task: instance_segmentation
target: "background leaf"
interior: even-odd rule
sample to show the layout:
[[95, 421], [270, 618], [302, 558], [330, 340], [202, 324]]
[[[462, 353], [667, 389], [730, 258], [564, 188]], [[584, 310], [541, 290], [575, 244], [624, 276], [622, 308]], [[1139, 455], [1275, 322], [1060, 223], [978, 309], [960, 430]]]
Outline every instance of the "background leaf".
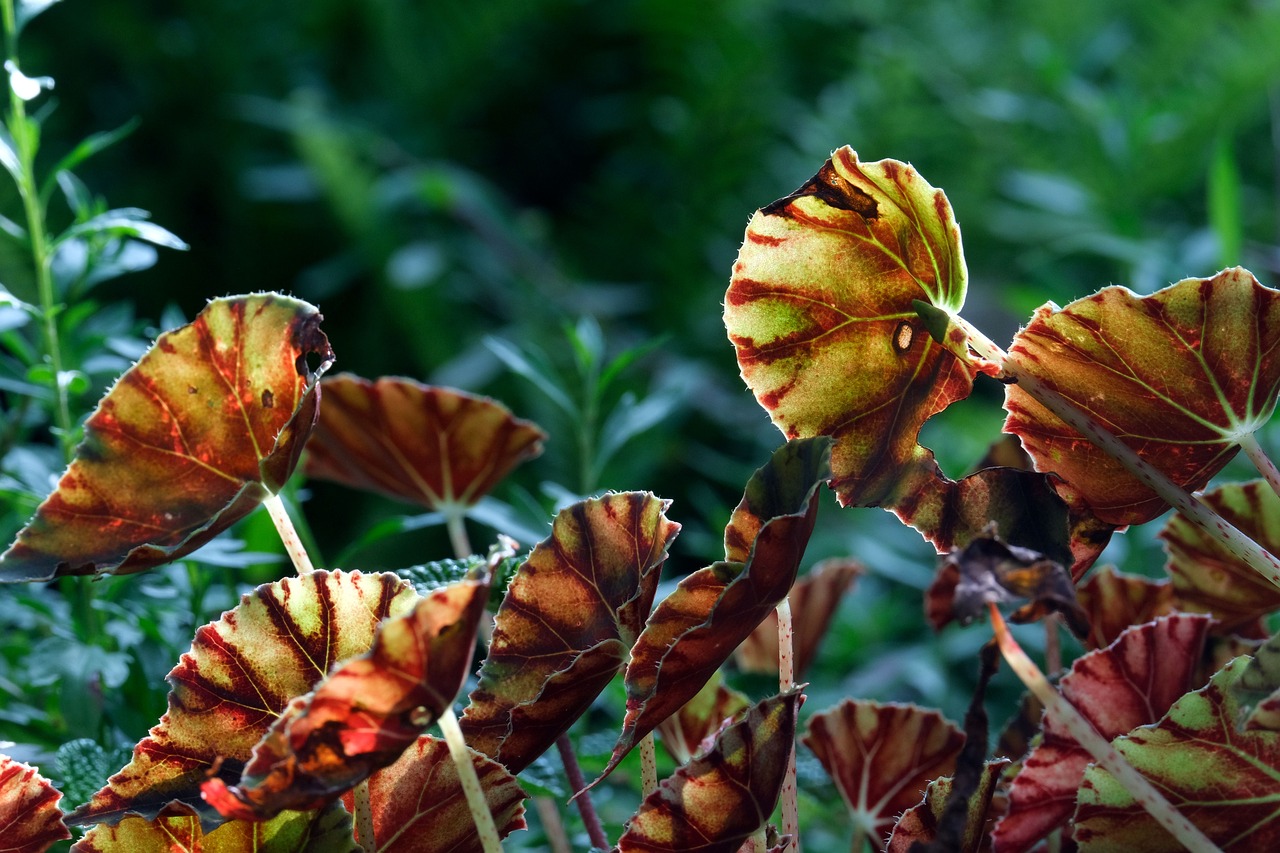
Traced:
[[307, 475], [369, 490], [434, 509], [475, 504], [519, 463], [540, 453], [546, 434], [534, 424], [514, 417], [506, 407], [490, 399], [447, 388], [422, 385], [410, 379], [385, 377], [372, 382], [347, 373], [323, 380], [326, 399], [308, 447]]
[[852, 816], [857, 831], [877, 845], [883, 844], [901, 813], [921, 801], [929, 781], [952, 773], [965, 738], [960, 729], [936, 712], [908, 705], [848, 700], [811, 717], [802, 742], [814, 752], [834, 781]]
[[[313, 384], [334, 356], [319, 326], [322, 316], [309, 304], [272, 293], [213, 300], [192, 324], [165, 335], [115, 384], [85, 425], [85, 439], [58, 485], [0, 560], [0, 581], [44, 580], [63, 575], [137, 572], [186, 555], [253, 510], [269, 494], [279, 490], [292, 472], [315, 417], [318, 400]], [[325, 362], [313, 372], [305, 358], [317, 353]]]

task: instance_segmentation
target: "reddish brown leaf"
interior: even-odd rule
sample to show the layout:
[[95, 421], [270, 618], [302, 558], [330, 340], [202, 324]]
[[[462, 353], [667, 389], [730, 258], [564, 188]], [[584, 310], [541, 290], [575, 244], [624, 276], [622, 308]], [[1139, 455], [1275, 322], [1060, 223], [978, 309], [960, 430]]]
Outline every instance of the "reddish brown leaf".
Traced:
[[717, 672], [694, 697], [657, 727], [661, 740], [678, 764], [686, 763], [691, 757], [707, 751], [718, 731], [752, 705], [746, 696], [724, 684], [721, 674]]
[[323, 380], [325, 398], [318, 424], [308, 444], [307, 475], [378, 493], [433, 509], [470, 506], [480, 500], [519, 463], [541, 453], [546, 434], [532, 422], [515, 418], [507, 408], [494, 400], [443, 387], [426, 386], [409, 379], [385, 377], [373, 382], [347, 373]]
[[[1237, 731], [1236, 724], [1240, 710], [1233, 698], [1231, 686], [1245, 668], [1245, 660], [1236, 660], [1214, 676], [1208, 685], [1177, 700], [1156, 726], [1142, 726], [1113, 742], [1125, 759], [1155, 784], [1170, 803], [1209, 837], [1225, 853], [1250, 853], [1280, 849], [1280, 736], [1274, 731]], [[1087, 769], [1079, 794], [1075, 833], [1082, 853], [1118, 850], [1148, 853], [1181, 851], [1184, 847], [1153, 820], [1143, 807], [1105, 771], [1094, 764]]]
[[1077, 590], [1077, 597], [1081, 607], [1087, 613], [1091, 629], [1085, 640], [1086, 647], [1092, 650], [1106, 647], [1116, 640], [1127, 627], [1144, 623], [1169, 614], [1174, 609], [1173, 588], [1167, 581], [1157, 581], [1147, 577], [1117, 573], [1113, 567], [1107, 566], [1091, 575]]
[[618, 853], [645, 853], [698, 851], [702, 853], [733, 853], [767, 822], [777, 803], [795, 734], [797, 708], [802, 698], [798, 689], [758, 702], [741, 721], [724, 729], [709, 752], [680, 768], [645, 800], [618, 842]]
[[165, 807], [153, 821], [138, 817], [127, 817], [114, 826], [101, 825], [93, 829], [72, 848], [73, 853], [362, 853], [354, 841], [351, 815], [339, 804], [318, 812], [286, 812], [267, 822], [233, 821], [208, 832], [203, 830], [199, 815], [190, 807], [176, 803]]
[[[483, 850], [446, 742], [440, 739], [423, 735], [395, 763], [371, 776], [369, 787], [375, 840], [374, 853], [470, 853]], [[523, 803], [527, 796], [514, 777], [500, 764], [472, 750], [470, 754], [496, 826], [501, 837], [526, 827]]]
[[663, 561], [680, 526], [664, 517], [669, 503], [645, 492], [611, 494], [576, 504], [557, 514], [550, 537], [535, 547], [511, 583], [496, 618], [493, 640], [461, 723], [469, 745], [518, 773], [539, 755], [584, 712], [623, 665], [652, 605]]
[[258, 743], [238, 785], [229, 786], [218, 776], [207, 780], [202, 787], [204, 798], [226, 817], [253, 820], [269, 819], [285, 809], [302, 810], [321, 808], [396, 759], [453, 702], [467, 676], [476, 645], [476, 634], [488, 598], [488, 574], [478, 580], [464, 580], [431, 592], [408, 613], [380, 624], [369, 652], [340, 664], [310, 695], [293, 700]]
[[952, 773], [965, 738], [960, 729], [936, 712], [908, 705], [846, 700], [833, 708], [812, 716], [802, 742], [812, 750], [834, 780], [858, 830], [879, 849], [901, 813], [921, 801], [929, 781]]
[[[1261, 286], [1248, 271], [1235, 267], [1209, 279], [1188, 279], [1144, 298], [1122, 287], [1109, 287], [1056, 311], [1052, 305], [1042, 307], [1015, 339], [1009, 351], [1023, 370], [1075, 404], [1154, 466], [1188, 489], [1199, 489], [1233, 456], [1238, 438], [1257, 429], [1273, 412], [1280, 374], [1280, 292]], [[1137, 524], [1158, 516], [1168, 505], [1119, 463], [1033, 400], [1017, 383], [1006, 386], [1007, 431], [1018, 435], [1040, 470], [1056, 472], [1079, 493], [1100, 519], [1114, 525]]]
[[[884, 853], [912, 853], [912, 846], [917, 843], [924, 845], [936, 844], [940, 822], [947, 807], [952, 789], [952, 777], [942, 777], [929, 783], [923, 802], [904, 812], [893, 829]], [[989, 848], [989, 831], [996, 818], [991, 812], [993, 798], [1000, 775], [1008, 765], [1007, 760], [988, 761], [984, 766], [978, 790], [969, 798], [964, 835], [959, 846], [946, 846], [946, 853], [975, 853]]]
[[[794, 676], [800, 681], [814, 658], [842, 596], [864, 570], [860, 563], [850, 559], [832, 559], [820, 563], [795, 583], [789, 595], [789, 605], [792, 612], [794, 628]], [[778, 618], [775, 610], [767, 615], [736, 651], [735, 656], [740, 667], [747, 672], [778, 673], [779, 658], [778, 635]]]
[[638, 741], [695, 696], [735, 649], [785, 596], [792, 586], [816, 519], [818, 487], [830, 476], [830, 439], [820, 437], [787, 442], [752, 478], [726, 532], [726, 551], [735, 555], [743, 552], [731, 530], [755, 529], [757, 519], [765, 519], [751, 545], [747, 562], [721, 562], [690, 574], [656, 609], [633, 647], [625, 675], [628, 699], [622, 730], [610, 760], [600, 778], [607, 776]]
[[399, 616], [410, 610], [418, 598], [411, 586], [394, 575], [319, 571], [258, 587], [218, 621], [198, 629], [191, 648], [169, 674], [169, 710], [135, 748], [132, 761], [86, 804], [68, 816], [71, 825], [115, 821], [131, 813], [151, 818], [174, 799], [194, 807], [209, 824], [222, 820], [200, 797], [200, 785], [213, 771], [226, 782], [235, 782], [256, 745], [290, 700], [308, 692], [337, 662], [369, 651], [377, 625], [387, 616]]
[[911, 166], [890, 160], [862, 164], [848, 147], [837, 150], [816, 176], [794, 193], [758, 211], [749, 224], [725, 299], [724, 319], [746, 383], [788, 439], [830, 434], [836, 441], [832, 457], [833, 485], [844, 505], [893, 505], [938, 471], [932, 452], [916, 443], [923, 421], [970, 393], [974, 370], [934, 341], [911, 303], [916, 299], [953, 314], [963, 305], [967, 275], [957, 226], [945, 196], [925, 182]]
[[62, 794], [34, 768], [6, 756], [0, 756], [0, 849], [6, 853], [42, 853], [58, 841], [71, 837], [58, 806]]
[[[1178, 513], [1173, 515], [1159, 535], [1165, 540], [1169, 558], [1166, 568], [1172, 579], [1175, 598], [1181, 610], [1210, 613], [1221, 623], [1215, 630], [1230, 633], [1280, 608], [1280, 590]], [[1229, 483], [1206, 492], [1202, 499], [1220, 515], [1272, 553], [1280, 553], [1280, 499], [1265, 482], [1260, 480], [1247, 483]]]
[[[319, 395], [314, 382], [334, 357], [320, 326], [321, 315], [309, 304], [271, 293], [213, 300], [190, 325], [162, 335], [136, 365], [120, 377], [85, 424], [85, 438], [56, 488], [0, 560], [0, 581], [46, 580], [60, 575], [138, 572], [186, 555], [253, 510], [270, 493], [278, 491], [291, 474], [315, 419]], [[310, 353], [325, 360], [314, 373], [305, 362]]]
[[[1062, 693], [1104, 738], [1113, 738], [1138, 726], [1155, 722], [1189, 688], [1208, 633], [1208, 617], [1177, 613], [1125, 631], [1113, 645], [1079, 658], [1059, 684]], [[994, 835], [1000, 853], [1016, 853], [1027, 850], [1052, 831], [1067, 824], [1075, 808], [1077, 791], [1086, 766], [1094, 759], [1070, 736], [1056, 717], [1049, 713], [1044, 721], [1042, 742], [1028, 755], [1011, 788], [1008, 814], [997, 824]]]

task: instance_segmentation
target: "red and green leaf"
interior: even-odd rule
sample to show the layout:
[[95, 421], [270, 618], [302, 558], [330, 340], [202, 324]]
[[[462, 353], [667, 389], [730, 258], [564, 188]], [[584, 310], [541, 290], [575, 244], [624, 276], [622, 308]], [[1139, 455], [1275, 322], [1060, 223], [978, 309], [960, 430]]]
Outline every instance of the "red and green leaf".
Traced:
[[134, 813], [151, 819], [174, 800], [195, 808], [208, 823], [222, 820], [200, 797], [200, 786], [211, 774], [234, 784], [256, 746], [291, 699], [310, 692], [337, 662], [368, 652], [378, 624], [385, 618], [409, 612], [418, 598], [411, 586], [394, 575], [318, 571], [258, 587], [218, 621], [198, 629], [191, 648], [169, 674], [169, 710], [135, 748], [132, 761], [86, 804], [68, 816], [71, 825], [115, 821]]
[[[788, 442], [753, 476], [726, 530], [726, 553], [733, 557], [746, 553], [746, 562], [721, 562], [688, 575], [654, 611], [635, 644], [625, 674], [627, 708], [621, 734], [601, 778], [609, 774], [636, 743], [695, 696], [733, 652], [791, 590], [816, 519], [818, 487], [829, 477], [830, 439], [821, 437]], [[746, 548], [748, 532], [755, 536]]]
[[[1206, 686], [1179, 699], [1156, 725], [1137, 728], [1113, 743], [1126, 760], [1159, 788], [1167, 800], [1226, 853], [1280, 849], [1280, 731], [1238, 731], [1236, 724], [1240, 711], [1231, 687], [1247, 666], [1245, 660], [1238, 659], [1216, 674]], [[1082, 851], [1124, 850], [1145, 853], [1183, 850], [1182, 845], [1154, 821], [1141, 805], [1104, 770], [1093, 764], [1085, 773], [1076, 814], [1075, 838]]]
[[[260, 294], [211, 301], [192, 324], [161, 336], [137, 364], [120, 377], [85, 424], [85, 437], [58, 485], [0, 560], [1, 581], [47, 580], [56, 576], [138, 572], [186, 555], [253, 510], [266, 496], [279, 490], [292, 473], [316, 417], [319, 396], [315, 381], [334, 356], [319, 326], [322, 317], [312, 305], [275, 294]], [[324, 361], [315, 372], [308, 367], [306, 356], [316, 354]]]
[[1280, 633], [1263, 644], [1252, 653], [1245, 669], [1231, 685], [1232, 700], [1240, 709], [1239, 721], [1244, 729], [1280, 731]]
[[203, 797], [225, 817], [252, 820], [269, 819], [281, 811], [322, 808], [384, 766], [392, 764], [454, 700], [467, 677], [476, 643], [476, 635], [488, 596], [488, 576], [477, 580], [464, 580], [435, 591], [417, 602], [409, 613], [386, 620], [379, 626], [370, 651], [339, 665], [313, 692], [290, 703], [255, 748], [238, 785], [230, 786], [215, 776], [202, 785]]
[[34, 768], [6, 756], [0, 756], [0, 849], [8, 853], [42, 853], [58, 841], [72, 837], [58, 805], [63, 795]]
[[[1280, 590], [1179, 513], [1171, 518], [1159, 535], [1165, 540], [1169, 558], [1166, 569], [1171, 577], [1175, 596], [1181, 609], [1209, 613], [1220, 623], [1214, 630], [1228, 633], [1248, 625], [1280, 608]], [[1271, 553], [1280, 553], [1280, 499], [1263, 480], [1244, 483], [1229, 483], [1206, 492], [1202, 498], [1213, 510]]]
[[1143, 576], [1117, 573], [1113, 567], [1107, 566], [1096, 572], [1077, 588], [1077, 600], [1089, 619], [1090, 631], [1084, 641], [1089, 650], [1104, 648], [1116, 640], [1130, 626], [1139, 625], [1170, 614], [1174, 609], [1173, 586], [1167, 581], [1159, 581]]
[[[1208, 634], [1209, 618], [1200, 615], [1176, 614], [1125, 631], [1112, 645], [1079, 658], [1060, 684], [1061, 693], [1102, 736], [1109, 739], [1156, 720], [1193, 686], [1192, 681]], [[1067, 824], [1076, 806], [1077, 792], [1086, 767], [1094, 758], [1066, 731], [1064, 725], [1051, 713], [1044, 718], [1042, 741], [1026, 758], [1009, 791], [1009, 810], [996, 827], [993, 835], [1002, 853], [1028, 850], [1054, 830]]]
[[669, 503], [648, 493], [615, 493], [575, 504], [556, 515], [551, 536], [535, 547], [516, 574], [497, 613], [492, 643], [461, 723], [469, 745], [518, 773], [539, 755], [584, 712], [624, 664], [652, 606], [662, 564], [680, 526], [664, 517]]
[[[794, 625], [794, 675], [800, 681], [816, 656], [818, 648], [843, 595], [864, 570], [860, 564], [850, 559], [831, 559], [817, 565], [794, 584], [788, 598]], [[746, 672], [777, 673], [779, 665], [778, 621], [776, 610], [767, 615], [736, 651], [735, 657], [740, 667]]]
[[[375, 843], [371, 853], [480, 853], [482, 846], [447, 744], [441, 739], [423, 735], [392, 765], [377, 772], [369, 780], [369, 790]], [[528, 797], [514, 777], [500, 764], [471, 749], [470, 755], [500, 836], [525, 828], [523, 801]]]
[[891, 831], [899, 815], [921, 801], [929, 781], [952, 773], [965, 738], [960, 729], [936, 712], [909, 705], [846, 700], [830, 710], [813, 715], [802, 741], [811, 749], [835, 782], [859, 830], [879, 848]]
[[[1122, 287], [1109, 287], [1056, 311], [1052, 304], [1041, 308], [1015, 339], [1009, 351], [1022, 370], [1071, 402], [1169, 477], [1192, 491], [1201, 488], [1236, 453], [1238, 440], [1270, 419], [1280, 382], [1280, 292], [1261, 286], [1248, 271], [1235, 267], [1208, 279], [1188, 279], [1143, 298]], [[1143, 482], [1033, 399], [1016, 383], [1006, 387], [1007, 431], [1019, 436], [1039, 470], [1059, 474], [1101, 520], [1116, 525], [1143, 523], [1165, 511], [1167, 505]]]
[[73, 853], [361, 853], [354, 841], [351, 815], [338, 803], [319, 812], [286, 812], [267, 822], [234, 821], [207, 832], [202, 827], [200, 816], [190, 807], [180, 804], [167, 805], [153, 820], [129, 816], [113, 826], [101, 825], [93, 829], [72, 848]]
[[932, 452], [917, 443], [918, 431], [928, 418], [970, 393], [975, 369], [935, 343], [913, 305], [916, 299], [953, 314], [963, 305], [967, 277], [958, 228], [944, 194], [926, 183], [911, 166], [890, 159], [863, 164], [848, 147], [836, 151], [816, 176], [794, 193], [757, 211], [749, 224], [725, 299], [724, 319], [744, 380], [786, 437], [834, 436], [833, 484], [843, 504], [892, 506], [938, 472]]
[[925, 851], [937, 850], [949, 853], [977, 853], [989, 844], [989, 831], [996, 818], [992, 813], [993, 800], [1000, 775], [1009, 764], [1004, 759], [984, 763], [977, 790], [966, 801], [963, 830], [959, 838], [945, 837], [940, 831], [952, 792], [952, 777], [941, 777], [929, 783], [923, 802], [905, 811], [894, 827], [884, 853], [911, 853], [915, 844], [925, 845]]
[[546, 434], [531, 422], [514, 417], [508, 409], [496, 401], [448, 388], [429, 386], [404, 378], [383, 377], [374, 382], [349, 374], [324, 379], [325, 404], [308, 445], [307, 475], [378, 493], [434, 509], [475, 504], [521, 462], [541, 453]]
[[755, 704], [740, 721], [723, 729], [709, 752], [681, 767], [644, 801], [618, 842], [618, 853], [703, 851], [707, 853], [734, 853], [769, 820], [778, 800], [796, 730], [796, 714], [801, 698], [800, 690], [793, 690]]
[[721, 674], [717, 671], [694, 697], [675, 713], [658, 725], [657, 730], [664, 745], [679, 764], [705, 751], [722, 728], [752, 705], [745, 695], [725, 685]]

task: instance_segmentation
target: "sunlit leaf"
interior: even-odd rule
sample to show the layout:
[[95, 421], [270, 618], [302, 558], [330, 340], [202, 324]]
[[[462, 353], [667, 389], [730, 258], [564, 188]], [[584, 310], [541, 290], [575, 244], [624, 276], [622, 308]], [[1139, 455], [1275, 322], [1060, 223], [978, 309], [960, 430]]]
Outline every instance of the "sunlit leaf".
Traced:
[[[1236, 660], [1215, 675], [1208, 685], [1179, 699], [1156, 725], [1140, 727], [1114, 741], [1114, 746], [1139, 772], [1154, 782], [1168, 801], [1226, 853], [1280, 850], [1280, 734], [1273, 731], [1238, 731], [1235, 724], [1239, 711], [1230, 687], [1245, 668], [1245, 660]], [[1076, 813], [1075, 838], [1082, 852], [1120, 850], [1148, 853], [1184, 850], [1108, 772], [1093, 764], [1085, 772]]]
[[1008, 766], [1007, 760], [985, 762], [978, 788], [967, 801], [963, 834], [960, 838], [945, 837], [938, 831], [952, 793], [952, 777], [943, 777], [930, 782], [925, 793], [924, 801], [904, 812], [892, 830], [885, 853], [912, 853], [912, 844], [935, 845], [933, 849], [954, 853], [979, 853], [995, 818], [991, 814], [992, 801], [1001, 772]]
[[319, 812], [285, 812], [267, 822], [234, 821], [206, 832], [197, 813], [187, 805], [173, 804], [165, 808], [152, 820], [136, 817], [127, 817], [114, 826], [101, 825], [91, 830], [73, 849], [74, 853], [361, 853], [354, 841], [351, 815], [339, 803]]
[[743, 531], [756, 531], [745, 562], [720, 562], [690, 574], [658, 605], [635, 644], [625, 674], [627, 709], [619, 739], [601, 778], [611, 772], [636, 743], [695, 696], [743, 640], [791, 590], [816, 519], [818, 487], [829, 477], [830, 439], [823, 437], [788, 442], [752, 477], [726, 531], [726, 553], [735, 556], [742, 554]]
[[488, 596], [488, 574], [479, 579], [465, 580], [435, 591], [419, 601], [409, 613], [386, 620], [379, 626], [370, 651], [340, 664], [310, 695], [293, 700], [257, 745], [238, 785], [229, 786], [219, 777], [210, 778], [202, 787], [205, 799], [227, 818], [267, 819], [285, 809], [303, 810], [323, 807], [376, 771], [393, 763], [454, 700], [469, 673], [478, 628]]
[[[482, 849], [447, 743], [440, 739], [423, 735], [392, 765], [374, 774], [369, 781], [370, 800], [376, 845], [371, 853], [471, 853]], [[499, 833], [502, 837], [525, 827], [523, 801], [527, 796], [514, 777], [501, 764], [471, 750], [471, 757]]]
[[752, 707], [743, 719], [721, 731], [710, 751], [678, 769], [674, 775], [660, 784], [658, 790], [647, 797], [618, 842], [618, 853], [666, 851], [682, 853], [695, 850], [707, 853], [733, 853], [767, 822], [777, 803], [794, 738], [800, 691], [794, 690], [763, 701]]
[[[1230, 632], [1280, 608], [1280, 590], [1178, 513], [1172, 516], [1160, 534], [1170, 555], [1166, 568], [1172, 579], [1174, 594], [1181, 609], [1209, 613], [1222, 624], [1215, 630]], [[1246, 483], [1229, 483], [1206, 492], [1202, 498], [1213, 510], [1272, 553], [1280, 553], [1280, 499], [1265, 482], [1260, 480]]]
[[648, 493], [616, 493], [578, 503], [558, 513], [549, 538], [536, 546], [517, 573], [496, 616], [493, 640], [461, 723], [469, 745], [518, 773], [539, 755], [584, 712], [624, 664], [652, 606], [662, 564], [680, 526], [664, 517], [669, 503]]
[[[794, 584], [789, 596], [794, 628], [794, 676], [800, 681], [816, 656], [818, 648], [844, 593], [865, 570], [860, 564], [850, 559], [831, 559], [817, 565]], [[736, 651], [735, 656], [740, 667], [747, 672], [777, 673], [779, 664], [778, 619], [775, 611], [767, 615]]]
[[42, 853], [59, 840], [71, 837], [58, 806], [62, 794], [34, 768], [6, 756], [0, 756], [0, 831], [0, 849], [8, 853]]
[[[61, 481], [0, 561], [0, 581], [43, 580], [62, 575], [136, 572], [186, 555], [253, 510], [268, 494], [279, 490], [292, 472], [316, 416], [318, 397], [314, 382], [333, 357], [315, 307], [274, 293], [212, 300], [192, 324], [161, 336], [133, 368], [123, 374], [85, 424], [85, 438]], [[307, 366], [308, 354], [324, 359], [316, 371]]]
[[831, 709], [812, 716], [802, 742], [814, 752], [835, 783], [860, 832], [879, 848], [888, 836], [900, 814], [921, 801], [929, 781], [952, 773], [965, 738], [960, 729], [936, 712], [908, 705], [846, 700]]
[[255, 746], [291, 699], [308, 693], [338, 662], [369, 651], [377, 626], [384, 618], [408, 613], [418, 598], [409, 585], [394, 575], [319, 571], [258, 587], [218, 621], [198, 629], [190, 650], [169, 674], [169, 710], [135, 748], [131, 762], [85, 805], [68, 817], [73, 824], [116, 821], [130, 813], [152, 818], [174, 799], [196, 808], [210, 827], [222, 819], [200, 799], [200, 786], [212, 772], [228, 783], [236, 783]]
[[547, 434], [531, 422], [516, 418], [498, 402], [452, 389], [424, 385], [409, 379], [383, 377], [374, 382], [344, 373], [322, 381], [325, 399], [317, 425], [308, 444], [307, 475], [376, 492], [433, 509], [475, 504], [519, 463], [540, 453]]
[[890, 159], [863, 164], [847, 146], [835, 152], [817, 175], [794, 193], [757, 211], [749, 224], [725, 299], [724, 318], [745, 382], [788, 439], [830, 434], [837, 440], [832, 454], [833, 485], [844, 505], [892, 505], [939, 472], [931, 451], [916, 443], [920, 428], [929, 417], [969, 394], [975, 369], [935, 343], [911, 303], [917, 299], [953, 314], [963, 305], [967, 278], [958, 228], [944, 194], [927, 184], [911, 166]]
[[1167, 581], [1159, 581], [1143, 576], [1122, 574], [1107, 566], [1094, 573], [1077, 588], [1077, 600], [1088, 617], [1090, 630], [1084, 642], [1089, 649], [1104, 648], [1116, 640], [1122, 632], [1131, 626], [1141, 624], [1169, 614], [1174, 608], [1173, 586]]
[[[1201, 615], [1176, 614], [1125, 631], [1112, 645], [1079, 658], [1059, 684], [1061, 692], [1104, 738], [1113, 738], [1141, 725], [1154, 723], [1176, 700], [1194, 686], [1192, 682], [1208, 631], [1209, 619]], [[1076, 807], [1076, 796], [1085, 768], [1094, 758], [1068, 734], [1063, 724], [1051, 713], [1045, 716], [1042, 741], [1026, 758], [1009, 791], [1009, 810], [996, 827], [993, 835], [1002, 853], [1028, 850], [1054, 829], [1066, 825]]]
[[[1010, 352], [1024, 370], [1083, 410], [1153, 465], [1190, 490], [1199, 489], [1236, 453], [1239, 438], [1254, 431], [1271, 417], [1280, 381], [1280, 292], [1261, 286], [1248, 271], [1235, 267], [1208, 279], [1188, 279], [1143, 298], [1122, 287], [1109, 287], [1058, 310], [1044, 305], [1014, 339]], [[1041, 471], [1054, 471], [1078, 492], [1099, 518], [1116, 526], [1150, 521], [1168, 507], [1160, 498], [1119, 463], [1033, 400], [1017, 383], [1006, 386], [1007, 431], [1018, 435]]]
[[663, 743], [678, 763], [685, 763], [692, 757], [705, 751], [722, 727], [750, 707], [751, 703], [745, 695], [725, 685], [723, 678], [717, 671], [699, 692], [675, 713], [658, 725], [657, 730]]

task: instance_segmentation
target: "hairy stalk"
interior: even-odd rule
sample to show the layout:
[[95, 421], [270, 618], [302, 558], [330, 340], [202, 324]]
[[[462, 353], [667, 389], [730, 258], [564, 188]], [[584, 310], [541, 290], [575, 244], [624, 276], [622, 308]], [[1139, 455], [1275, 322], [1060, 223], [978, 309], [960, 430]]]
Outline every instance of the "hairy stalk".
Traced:
[[354, 804], [355, 808], [354, 818], [356, 843], [368, 853], [373, 853], [376, 849], [376, 840], [374, 831], [368, 779], [357, 784], [353, 791]]
[[[65, 460], [69, 462], [73, 455], [75, 442], [66, 377], [61, 351], [57, 320], [59, 308], [56, 304], [47, 236], [45, 230], [45, 211], [40, 198], [34, 167], [38, 144], [38, 135], [27, 116], [24, 101], [6, 78], [10, 104], [9, 129], [15, 146], [20, 172], [17, 188], [23, 204], [34, 268], [40, 309], [45, 356], [53, 373], [55, 401], [54, 417], [59, 444]], [[18, 69], [16, 20], [13, 0], [0, 0], [5, 36], [5, 58], [14, 70]]]
[[1105, 769], [1113, 775], [1146, 811], [1192, 853], [1221, 853], [1218, 847], [1197, 827], [1168, 802], [1158, 788], [1136, 770], [1092, 725], [1077, 709], [1056, 690], [1014, 639], [995, 604], [990, 602], [989, 607], [995, 635], [1005, 660], [1028, 688], [1043, 704], [1047, 714], [1053, 714], [1075, 740]]
[[576, 758], [571, 741], [566, 733], [559, 735], [556, 741], [557, 750], [562, 761], [571, 790], [577, 791], [573, 800], [577, 807], [592, 845], [605, 851], [611, 848], [591, 799], [591, 794]]
[[1240, 438], [1238, 442], [1246, 455], [1276, 494], [1280, 496], [1280, 472], [1274, 463], [1267, 455], [1258, 442], [1255, 434], [1249, 433]]
[[299, 575], [309, 574], [315, 570], [286, 510], [279, 495], [271, 495], [263, 502]]
[[998, 365], [1003, 373], [1016, 381], [1021, 388], [1078, 432], [1121, 463], [1134, 475], [1209, 536], [1217, 541], [1231, 553], [1274, 585], [1280, 588], [1280, 559], [1271, 554], [1219, 515], [1203, 502], [1149, 463], [1070, 401], [1021, 368], [1018, 362], [961, 317], [953, 315], [952, 319], [968, 333], [968, 345], [980, 356]]
[[656, 761], [656, 750], [653, 733], [649, 732], [640, 742], [640, 749], [642, 784], [642, 797], [646, 798], [657, 790], [658, 784]]
[[[784, 597], [776, 608], [778, 620], [779, 676], [780, 693], [794, 688], [794, 630], [789, 598]], [[800, 851], [795, 745], [793, 740], [788, 757], [788, 762], [781, 793], [783, 833], [792, 837], [786, 849], [793, 851]]]
[[450, 753], [458, 773], [469, 808], [485, 853], [501, 853], [502, 849], [499, 835], [463, 735], [451, 706], [446, 708], [437, 721], [448, 745]]

